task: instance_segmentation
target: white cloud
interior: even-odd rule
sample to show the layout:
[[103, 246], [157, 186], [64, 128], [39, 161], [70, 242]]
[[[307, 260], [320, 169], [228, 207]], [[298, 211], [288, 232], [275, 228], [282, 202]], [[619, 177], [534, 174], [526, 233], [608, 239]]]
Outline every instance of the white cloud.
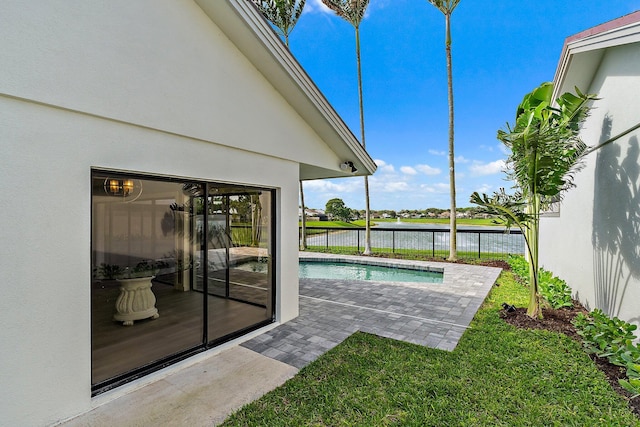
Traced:
[[500, 173], [504, 170], [505, 166], [504, 160], [498, 160], [488, 163], [483, 163], [476, 161], [469, 167], [469, 170], [473, 175], [478, 176], [491, 175]]
[[420, 185], [420, 189], [423, 191], [430, 193], [448, 193], [449, 191], [449, 184], [443, 183], [438, 183], [434, 184], [424, 184]]
[[374, 161], [378, 167], [378, 170], [385, 173], [391, 173], [395, 172], [395, 169], [393, 165], [389, 164], [387, 164], [384, 160], [378, 159], [374, 159]]
[[416, 169], [412, 168], [414, 167], [406, 166], [402, 166], [400, 169], [401, 172], [407, 175], [416, 175], [417, 173]]
[[325, 194], [352, 193], [357, 191], [361, 191], [362, 185], [362, 179], [350, 179], [346, 178], [344, 179], [337, 179], [333, 180], [325, 179], [304, 181], [303, 186], [305, 190], [313, 191]]
[[396, 181], [394, 182], [389, 182], [381, 183], [380, 191], [386, 192], [388, 193], [405, 192], [410, 190], [410, 187], [408, 183], [401, 181]]
[[482, 194], [483, 193], [487, 193], [491, 192], [493, 187], [490, 185], [486, 184], [483, 184], [478, 187], [476, 187], [474, 191], [475, 191]]
[[422, 165], [417, 165], [416, 164], [415, 169], [421, 172], [426, 175], [437, 175], [441, 173], [441, 169], [435, 168], [425, 164], [420, 164]]
[[440, 151], [432, 149], [429, 149], [428, 152], [429, 154], [439, 156], [445, 156], [446, 154], [446, 152], [444, 151]]
[[470, 160], [465, 158], [464, 156], [459, 156], [455, 158], [455, 161], [456, 163], [465, 164], [470, 162]]

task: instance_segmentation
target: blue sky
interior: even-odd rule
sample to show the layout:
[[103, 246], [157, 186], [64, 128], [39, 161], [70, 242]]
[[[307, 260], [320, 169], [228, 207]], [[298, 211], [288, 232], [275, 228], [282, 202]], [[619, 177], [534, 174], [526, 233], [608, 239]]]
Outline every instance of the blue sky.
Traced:
[[[640, 9], [640, 0], [618, 0], [605, 2], [593, 0], [462, 0], [452, 16], [457, 203], [459, 207], [469, 206], [469, 196], [474, 191], [489, 192], [512, 185], [503, 178], [502, 167], [506, 155], [496, 137], [497, 130], [514, 121], [515, 110], [524, 95], [543, 82], [553, 79], [565, 38], [581, 31]], [[449, 204], [447, 83], [444, 44], [444, 15], [425, 0], [371, 0], [366, 16], [360, 27], [367, 150], [378, 165], [378, 171], [369, 178], [371, 209], [424, 209], [430, 207], [446, 208]], [[290, 37], [290, 50], [355, 134], [360, 136], [355, 57], [354, 28], [322, 5], [320, 0], [307, 0], [304, 12]], [[365, 209], [363, 178], [305, 181], [305, 204], [312, 208], [323, 208], [329, 199], [339, 196], [350, 208]]]

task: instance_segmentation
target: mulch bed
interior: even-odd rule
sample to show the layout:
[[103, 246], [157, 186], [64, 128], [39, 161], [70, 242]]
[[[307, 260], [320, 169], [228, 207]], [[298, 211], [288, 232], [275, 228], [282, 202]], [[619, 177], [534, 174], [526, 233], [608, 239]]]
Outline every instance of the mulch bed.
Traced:
[[[575, 328], [571, 322], [578, 313], [583, 313], [587, 314], [588, 312], [579, 302], [574, 300], [574, 308], [564, 308], [560, 309], [542, 308], [543, 319], [533, 319], [526, 314], [526, 308], [517, 308], [513, 311], [509, 311], [505, 309], [500, 311], [500, 317], [510, 324], [518, 328], [527, 329], [542, 329], [564, 334], [577, 341], [582, 343], [581, 337], [577, 333]], [[594, 355], [589, 355], [599, 369], [604, 373], [613, 389], [623, 396], [628, 399], [631, 395], [619, 385], [618, 379], [625, 379], [626, 377], [624, 368], [609, 363], [606, 359], [600, 358]], [[629, 400], [629, 406], [634, 414], [640, 417], [640, 398]]]

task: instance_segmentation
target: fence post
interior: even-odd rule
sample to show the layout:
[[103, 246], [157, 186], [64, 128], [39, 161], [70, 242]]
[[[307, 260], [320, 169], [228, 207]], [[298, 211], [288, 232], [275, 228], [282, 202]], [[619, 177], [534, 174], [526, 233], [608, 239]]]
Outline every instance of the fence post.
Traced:
[[478, 257], [480, 260], [481, 256], [481, 240], [480, 242], [481, 237], [481, 233], [479, 231], [478, 234]]
[[432, 258], [435, 258], [435, 231], [432, 231]]
[[395, 230], [392, 230], [392, 253], [395, 253]]
[[329, 246], [329, 230], [327, 227], [326, 232], [326, 247], [328, 250]]
[[355, 230], [357, 231], [357, 252], [360, 253], [360, 229]]

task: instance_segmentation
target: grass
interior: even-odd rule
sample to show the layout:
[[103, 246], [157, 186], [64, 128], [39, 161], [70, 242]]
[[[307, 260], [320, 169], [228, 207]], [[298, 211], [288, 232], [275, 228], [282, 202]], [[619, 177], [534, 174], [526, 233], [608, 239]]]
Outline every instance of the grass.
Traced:
[[461, 340], [452, 353], [361, 333], [356, 333], [305, 368], [282, 386], [243, 408], [225, 421], [224, 426], [375, 426], [398, 425], [421, 426], [589, 426], [596, 425], [619, 426], [639, 426], [640, 422], [628, 409], [625, 400], [612, 390], [605, 378], [577, 343], [565, 336], [545, 331], [519, 330], [501, 320], [498, 312], [503, 301], [520, 306], [527, 305], [527, 290], [513, 280], [511, 273], [503, 273]]
[[[360, 226], [355, 223], [340, 221], [307, 221], [306, 224], [307, 227], [321, 227], [328, 228], [341, 227], [345, 227], [356, 228]], [[301, 221], [298, 225], [301, 226]]]
[[[306, 227], [365, 227], [365, 220], [355, 220], [351, 222], [337, 221], [306, 221]], [[458, 225], [491, 226], [503, 227], [503, 225], [497, 224], [491, 219], [471, 219], [461, 218], [456, 221]], [[407, 223], [442, 224], [449, 225], [449, 219], [427, 218], [422, 218], [418, 219], [403, 219], [400, 221]], [[396, 223], [397, 219], [375, 219], [372, 223], [372, 225], [378, 225], [384, 227], [385, 223]], [[302, 226], [301, 222], [299, 222], [299, 226]]]

